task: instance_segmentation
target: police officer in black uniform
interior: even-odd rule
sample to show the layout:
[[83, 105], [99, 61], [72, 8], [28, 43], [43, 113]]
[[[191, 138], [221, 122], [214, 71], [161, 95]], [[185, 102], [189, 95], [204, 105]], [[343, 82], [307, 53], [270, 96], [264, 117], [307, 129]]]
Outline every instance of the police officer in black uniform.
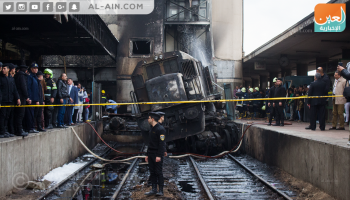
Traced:
[[[57, 88], [56, 84], [52, 78], [53, 77], [53, 73], [52, 70], [48, 69], [45, 69], [44, 72], [45, 75], [46, 89], [44, 93], [45, 97], [45, 105], [51, 105], [54, 103], [56, 95], [57, 95]], [[53, 106], [48, 106], [50, 107], [45, 107], [44, 110], [45, 126], [47, 129], [51, 129], [53, 128], [52, 121], [52, 115], [54, 108]]]
[[[274, 102], [273, 100], [269, 100], [268, 103], [268, 107], [270, 107], [270, 111], [269, 120], [268, 126], [271, 126], [272, 120], [272, 116], [273, 118], [274, 116], [276, 121], [276, 117], [275, 117], [276, 113], [276, 107], [274, 106]], [[275, 96], [275, 91], [277, 84], [277, 78], [276, 76], [273, 80], [274, 84], [275, 85], [270, 88], [268, 99], [269, 98], [274, 98]]]
[[[285, 106], [285, 100], [276, 100], [275, 103], [276, 120], [276, 124], [272, 125], [275, 126], [284, 126], [284, 114], [283, 110]], [[278, 78], [277, 82], [277, 86], [275, 90], [275, 95], [273, 95], [277, 98], [278, 97], [286, 97], [286, 90], [282, 83], [282, 78]]]
[[[164, 182], [162, 168], [163, 170], [163, 164], [164, 154], [166, 149], [165, 136], [166, 131], [163, 126], [158, 123], [160, 117], [159, 113], [151, 112], [148, 119], [149, 124], [152, 126], [149, 135], [149, 143], [148, 148], [147, 155], [145, 159], [149, 164], [149, 169], [151, 178], [152, 186], [152, 190], [144, 195], [152, 195], [163, 196], [163, 190]], [[159, 192], [157, 192], [157, 182], [159, 186]]]
[[[12, 135], [16, 134], [15, 133], [14, 122], [14, 107], [9, 107], [10, 111], [9, 118], [7, 124], [7, 129], [6, 131]], [[9, 67], [9, 71], [8, 78], [13, 80], [10, 81], [15, 83], [14, 77], [16, 73], [16, 69], [18, 66], [11, 63]], [[13, 101], [14, 104], [12, 105], [17, 105], [17, 102]]]
[[[14, 105], [15, 102], [16, 104], [17, 105], [21, 105], [20, 97], [19, 96], [16, 87], [14, 79], [11, 77], [9, 77], [9, 68], [12, 64], [8, 63], [3, 65], [0, 77], [0, 91], [1, 93], [0, 104], [4, 106], [9, 105]], [[0, 110], [0, 138], [8, 137], [12, 137], [16, 135], [14, 135], [7, 132], [6, 133], [6, 129], [8, 122], [9, 118], [11, 109], [10, 107], [2, 107]]]
[[[21, 102], [22, 105], [26, 105], [31, 104], [31, 99], [30, 101], [27, 86], [27, 80], [29, 75], [26, 73], [28, 67], [24, 65], [22, 65], [18, 67], [19, 69], [18, 73], [14, 76], [17, 89]], [[15, 125], [15, 134], [18, 136], [26, 136], [29, 134], [23, 130], [23, 119], [25, 115], [25, 107], [17, 107], [13, 110], [15, 110], [14, 127]]]

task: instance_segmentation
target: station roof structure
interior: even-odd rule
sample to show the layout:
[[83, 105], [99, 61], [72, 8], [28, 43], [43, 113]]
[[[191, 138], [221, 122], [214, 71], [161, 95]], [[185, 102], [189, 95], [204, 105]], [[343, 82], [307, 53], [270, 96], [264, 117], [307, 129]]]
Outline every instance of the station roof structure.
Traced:
[[0, 38], [5, 42], [11, 43], [32, 53], [40, 55], [109, 55], [112, 59], [116, 59], [118, 41], [107, 26], [100, 17], [99, 15], [2, 15], [0, 23], [1, 30], [0, 33]]
[[[314, 67], [316, 68], [316, 58], [338, 59], [342, 57], [343, 49], [350, 49], [350, 20], [346, 19], [346, 29], [342, 32], [314, 32], [314, 12], [313, 12], [280, 34], [256, 49], [248, 55], [243, 58], [243, 76], [248, 77], [254, 75], [258, 75], [262, 73], [275, 72], [281, 71], [281, 66], [279, 61], [282, 56], [287, 56], [290, 62], [288, 67], [291, 68], [297, 64], [302, 64]], [[260, 62], [267, 66], [265, 72], [254, 70], [254, 62]], [[350, 4], [349, 0], [333, 0], [327, 3], [345, 3], [348, 8], [350, 8]]]

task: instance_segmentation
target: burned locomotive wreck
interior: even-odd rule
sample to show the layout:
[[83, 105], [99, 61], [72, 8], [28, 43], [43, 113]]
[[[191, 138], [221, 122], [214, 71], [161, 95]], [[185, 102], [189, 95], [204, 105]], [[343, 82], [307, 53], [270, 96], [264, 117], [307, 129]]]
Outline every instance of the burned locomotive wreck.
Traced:
[[146, 104], [134, 105], [135, 116], [143, 137], [145, 143], [148, 139], [148, 133], [150, 126], [147, 121], [149, 112], [154, 111], [161, 111], [165, 113], [165, 120], [163, 124], [167, 131], [165, 138], [167, 145], [169, 151], [182, 151], [208, 154], [224, 150], [231, 150], [238, 140], [238, 131], [236, 125], [232, 122], [228, 121], [225, 115], [224, 103], [201, 102], [191, 103], [178, 103], [181, 101], [191, 101], [216, 100], [221, 99], [221, 94], [215, 93], [209, 67], [203, 67], [200, 61], [183, 52], [178, 51], [161, 54], [153, 61], [149, 63], [142, 61], [138, 63], [132, 75], [132, 83], [135, 91], [130, 93], [134, 102], [168, 102], [160, 104]]

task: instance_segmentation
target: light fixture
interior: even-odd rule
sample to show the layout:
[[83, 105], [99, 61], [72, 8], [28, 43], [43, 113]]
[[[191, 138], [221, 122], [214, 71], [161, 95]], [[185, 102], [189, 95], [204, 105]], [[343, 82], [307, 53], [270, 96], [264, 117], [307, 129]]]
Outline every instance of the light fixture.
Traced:
[[156, 55], [154, 58], [155, 62], [156, 61], [158, 60], [158, 56]]

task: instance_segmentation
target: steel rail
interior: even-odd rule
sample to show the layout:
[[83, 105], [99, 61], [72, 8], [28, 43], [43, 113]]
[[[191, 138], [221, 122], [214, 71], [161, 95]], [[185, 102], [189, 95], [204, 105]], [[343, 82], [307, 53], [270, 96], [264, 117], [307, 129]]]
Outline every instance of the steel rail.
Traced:
[[[117, 189], [114, 193], [112, 197], [109, 199], [114, 200], [117, 198], [117, 197], [123, 186], [127, 179], [130, 174], [130, 173], [133, 169], [135, 165], [139, 159], [140, 158], [135, 158], [135, 159], [129, 167], [121, 182], [119, 184]], [[144, 144], [141, 149], [141, 153], [144, 148]]]
[[214, 199], [207, 185], [199, 171], [197, 166], [194, 160], [190, 155], [189, 157], [190, 159], [194, 168], [199, 179], [207, 195], [210, 200], [214, 200]]
[[292, 200], [292, 198], [291, 198], [285, 194], [285, 193], [280, 190], [279, 190], [268, 182], [259, 176], [243, 164], [235, 158], [232, 155], [228, 154], [229, 157], [239, 165], [247, 171], [252, 175], [257, 178], [264, 184], [272, 190], [277, 193], [284, 198], [288, 200]]
[[[97, 160], [96, 156], [94, 159], [87, 163], [83, 166], [81, 167], [66, 178], [57, 184], [53, 187], [49, 189], [46, 193], [39, 197], [38, 200], [42, 200], [44, 199], [53, 192], [60, 187], [77, 174], [86, 168], [90, 166], [95, 162], [97, 161]], [[106, 151], [101, 154], [101, 156], [104, 156], [108, 154], [111, 150], [110, 148], [106, 147], [107, 148], [108, 148]], [[112, 147], [114, 148], [118, 145], [116, 144]]]

